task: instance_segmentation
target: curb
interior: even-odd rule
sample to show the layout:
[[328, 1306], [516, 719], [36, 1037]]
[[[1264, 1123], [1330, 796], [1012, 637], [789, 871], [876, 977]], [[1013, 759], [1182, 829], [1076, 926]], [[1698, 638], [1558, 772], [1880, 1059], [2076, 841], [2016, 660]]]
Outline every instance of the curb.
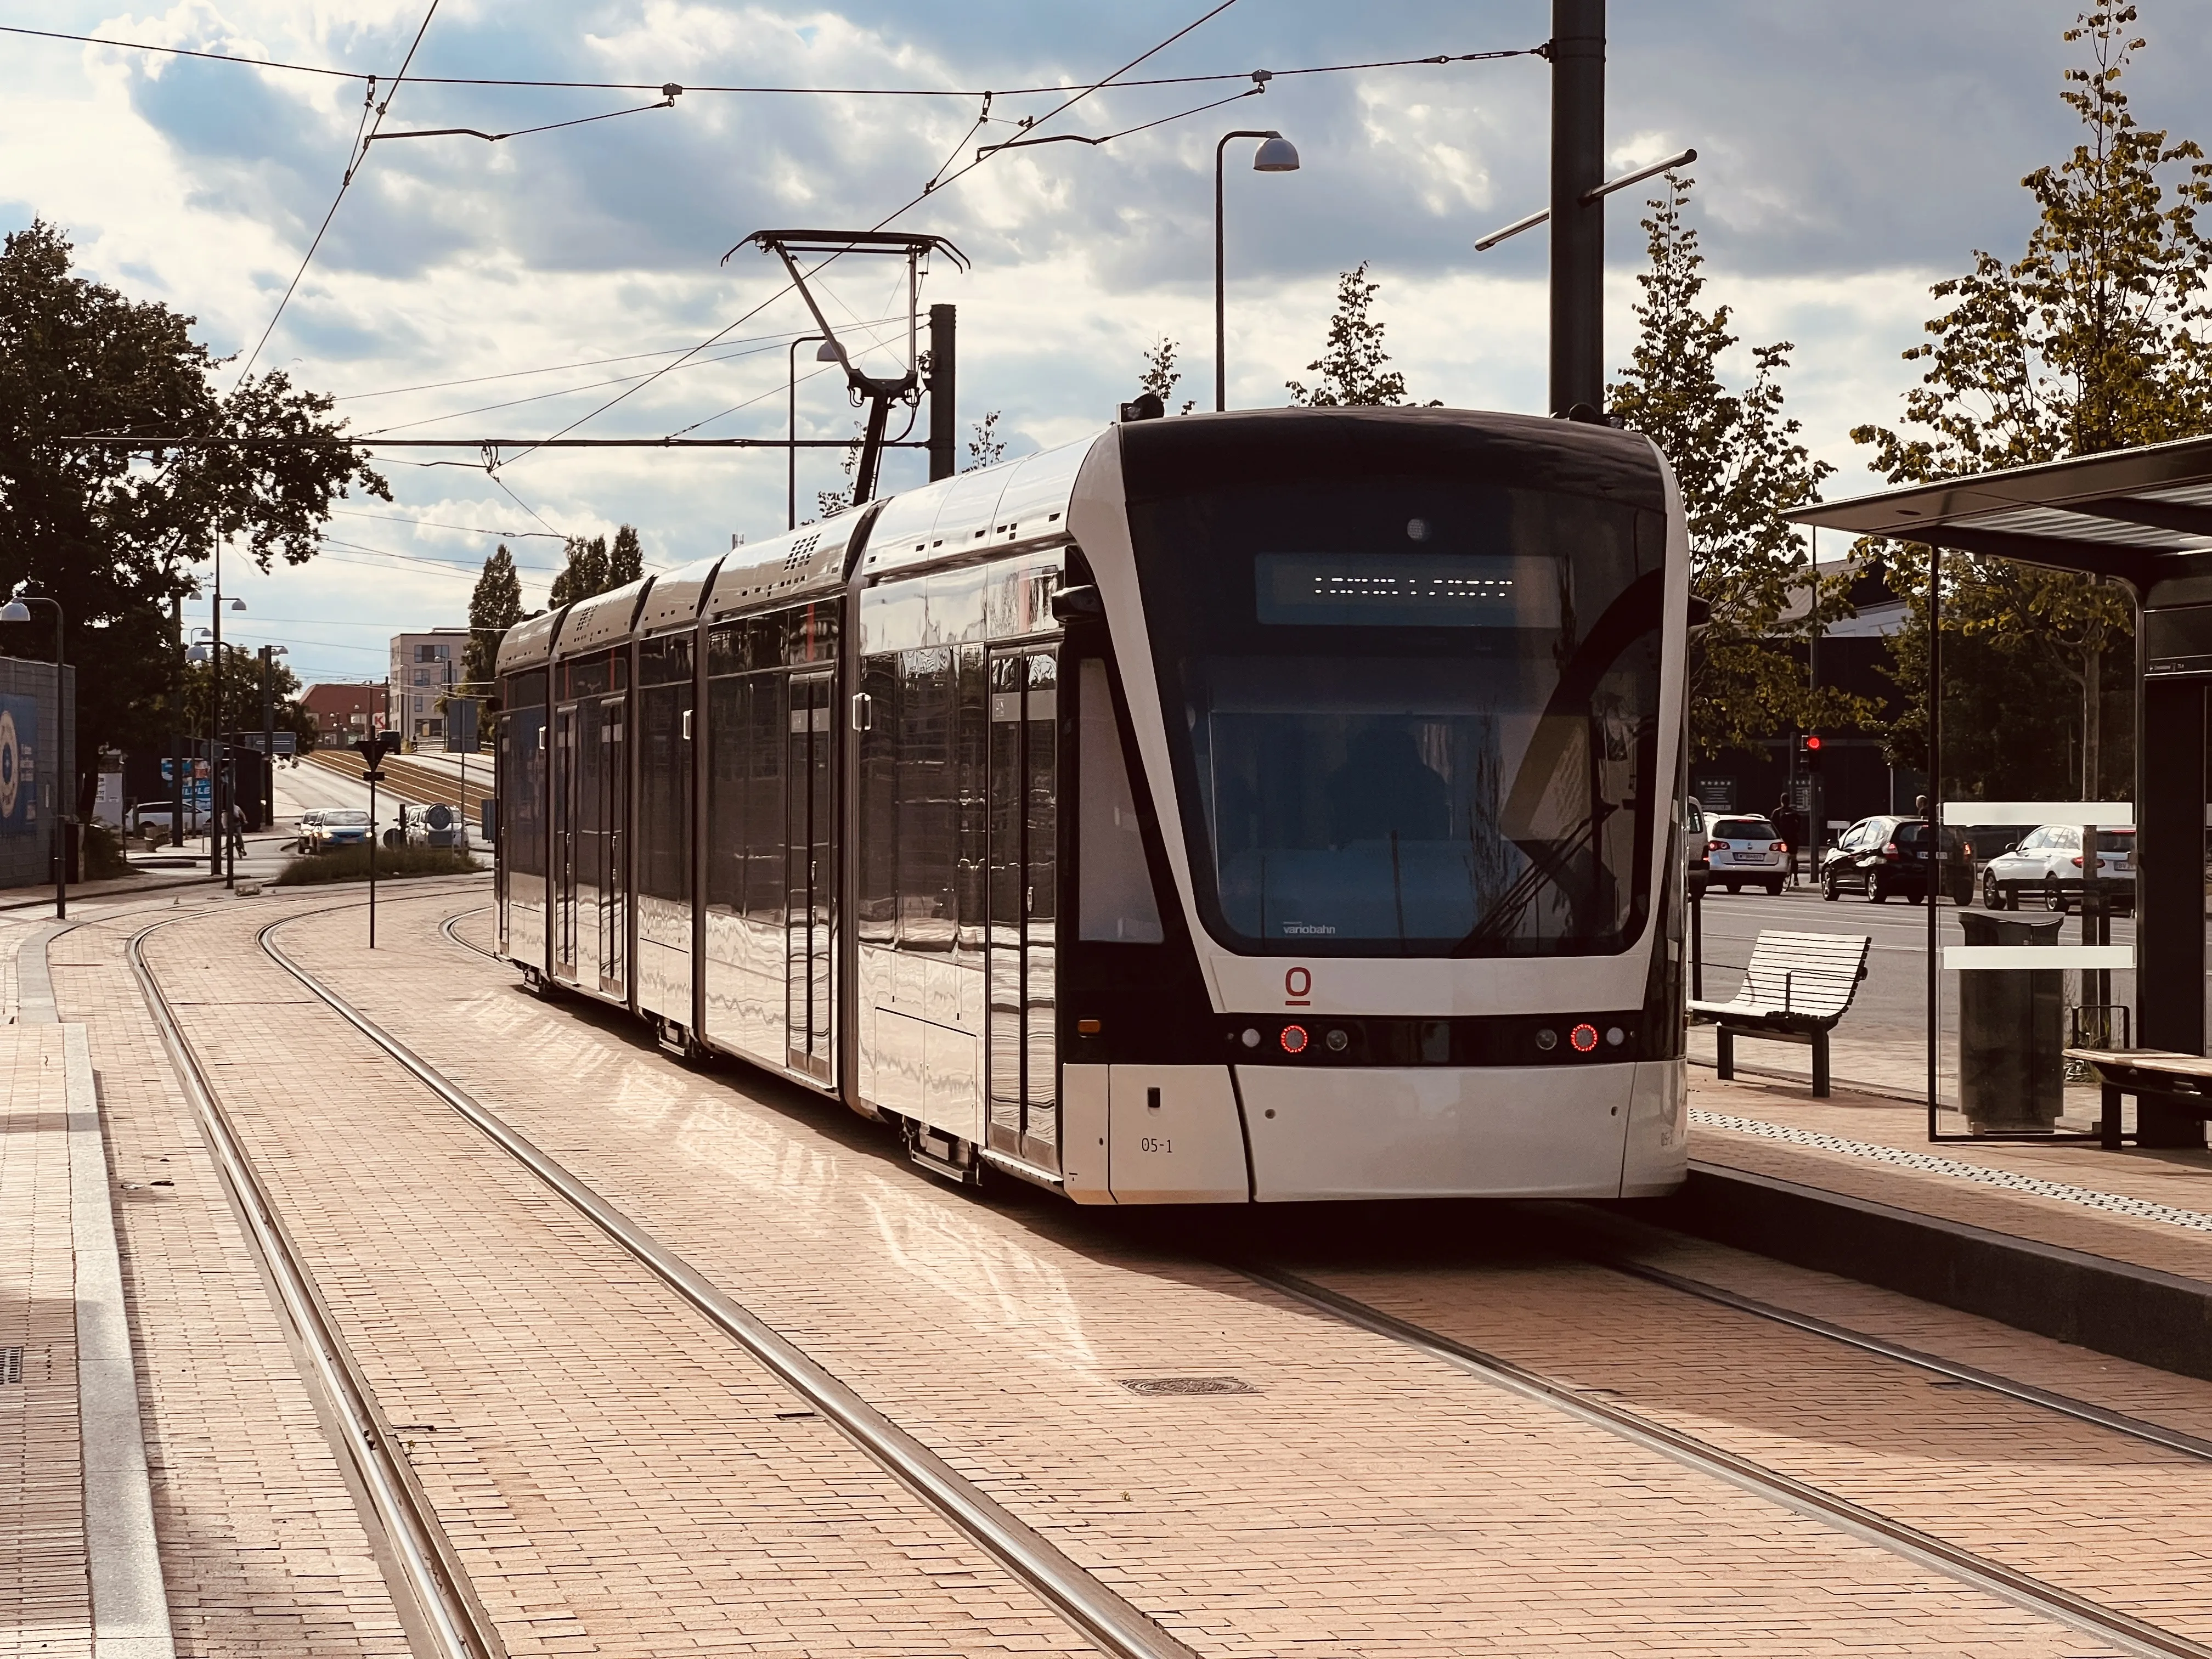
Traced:
[[1672, 1197], [1624, 1204], [1622, 1212], [1682, 1231], [1812, 1269], [1851, 1279], [2157, 1369], [2212, 1381], [2212, 1284], [1771, 1177], [1692, 1161], [1685, 1187]]
[[[97, 1087], [85, 1026], [62, 1024], [75, 1281], [75, 1332], [84, 1528], [91, 1591], [94, 1659], [173, 1659], [174, 1650], [151, 1502], [149, 1478]], [[75, 924], [59, 922], [40, 929], [24, 942], [18, 958], [20, 1018], [24, 1024], [58, 1024], [46, 959], [47, 944]]]

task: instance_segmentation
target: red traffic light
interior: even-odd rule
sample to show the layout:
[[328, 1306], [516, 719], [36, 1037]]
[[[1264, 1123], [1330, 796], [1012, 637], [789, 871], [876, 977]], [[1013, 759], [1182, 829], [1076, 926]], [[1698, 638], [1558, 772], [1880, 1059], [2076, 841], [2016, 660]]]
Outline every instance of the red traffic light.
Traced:
[[1804, 747], [1809, 752], [1817, 752], [1822, 749], [1822, 738], [1817, 735], [1807, 735], [1803, 739]]

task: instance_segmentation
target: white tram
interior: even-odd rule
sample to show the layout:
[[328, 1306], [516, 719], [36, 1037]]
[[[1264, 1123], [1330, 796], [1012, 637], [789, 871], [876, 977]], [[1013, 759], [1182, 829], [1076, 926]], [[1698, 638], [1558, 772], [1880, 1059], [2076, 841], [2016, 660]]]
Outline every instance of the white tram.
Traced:
[[1688, 550], [1671, 471], [1647, 439], [1595, 425], [1444, 410], [1280, 410], [1154, 420], [921, 488], [519, 624], [500, 648], [499, 946], [530, 981], [631, 1009], [676, 1049], [737, 1055], [898, 1127], [916, 1161], [957, 1180], [995, 1169], [1096, 1203], [1228, 1202], [1449, 1195], [1641, 1195], [1670, 1190], [1686, 1173], [1680, 823]]

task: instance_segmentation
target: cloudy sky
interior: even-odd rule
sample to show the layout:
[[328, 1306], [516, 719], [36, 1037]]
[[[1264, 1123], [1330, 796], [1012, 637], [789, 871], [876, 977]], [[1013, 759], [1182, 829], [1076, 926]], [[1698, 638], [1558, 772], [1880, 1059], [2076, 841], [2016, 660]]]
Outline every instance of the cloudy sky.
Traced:
[[[577, 435], [781, 435], [787, 342], [808, 322], [763, 255], [723, 251], [761, 227], [871, 225], [1060, 96], [1000, 92], [979, 134], [981, 90], [1089, 83], [1201, 15], [1211, 0], [816, 6], [688, 0], [440, 0], [410, 73], [432, 76], [942, 91], [928, 97], [687, 91], [674, 106], [492, 143], [463, 137], [376, 143], [260, 358], [337, 397], [356, 430], [451, 437]], [[1522, 58], [1276, 78], [1257, 95], [1096, 146], [1060, 143], [994, 156], [896, 221], [951, 238], [974, 262], [964, 274], [940, 258], [922, 298], [960, 307], [962, 428], [996, 409], [1014, 453], [1092, 431], [1132, 392], [1144, 346], [1164, 333], [1182, 343], [1186, 395], [1209, 397], [1211, 149], [1233, 127], [1280, 129], [1302, 152], [1298, 173], [1229, 177], [1231, 404], [1273, 405], [1321, 348], [1336, 272], [1369, 260], [1395, 359], [1418, 398], [1534, 412], [1544, 402], [1544, 234], [1476, 255], [1474, 240], [1544, 202], [1548, 70]], [[1893, 413], [1932, 282], [1964, 267], [1973, 247], [2016, 252], [2032, 222], [2021, 175], [2064, 154], [2077, 129], [2057, 96], [2073, 5], [2035, 0], [1674, 0], [1613, 8], [1607, 138], [1620, 167], [1697, 146], [1697, 222], [1711, 258], [1711, 298], [1734, 305], [1746, 342], [1795, 341], [1790, 399], [1844, 495], [1870, 485], [1848, 428]], [[191, 313], [216, 354], [252, 349], [335, 196], [362, 113], [363, 82], [0, 33], [0, 230], [45, 217], [71, 234], [84, 272]], [[391, 631], [462, 622], [471, 576], [503, 532], [539, 604], [563, 534], [639, 526], [649, 563], [668, 568], [782, 528], [785, 475], [780, 453], [538, 451], [489, 477], [469, 453], [386, 452], [397, 502], [348, 501], [312, 566], [225, 579], [250, 606], [225, 632], [285, 643], [306, 678], [378, 678]], [[1548, 33], [1545, 0], [1241, 0], [1146, 63], [1139, 76], [1224, 75], [1532, 46]], [[392, 76], [428, 0], [185, 0], [164, 10], [54, 0], [0, 6], [0, 23]], [[2144, 123], [2212, 139], [2212, 0], [2143, 0], [2146, 51], [2129, 85]], [[382, 131], [462, 126], [501, 132], [645, 104], [632, 92], [404, 84]], [[1235, 80], [1099, 92], [1043, 131], [1111, 134], [1237, 93]], [[834, 320], [892, 346], [902, 295], [889, 264], [854, 262], [826, 283]], [[1642, 243], [1635, 191], [1612, 207], [1607, 358], [1625, 360]], [[831, 376], [800, 384], [801, 435], [842, 437], [853, 419]], [[837, 478], [830, 451], [800, 461], [801, 504]], [[724, 329], [720, 343], [671, 373], [639, 379]], [[890, 488], [923, 476], [918, 455], [887, 463]]]

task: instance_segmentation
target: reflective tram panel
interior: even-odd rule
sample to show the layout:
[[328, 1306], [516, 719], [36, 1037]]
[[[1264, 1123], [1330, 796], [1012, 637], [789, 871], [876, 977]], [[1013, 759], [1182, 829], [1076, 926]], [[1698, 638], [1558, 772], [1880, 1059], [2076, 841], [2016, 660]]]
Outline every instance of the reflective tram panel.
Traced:
[[837, 846], [835, 835], [842, 744], [838, 671], [846, 549], [868, 515], [864, 511], [729, 553], [713, 580], [702, 609], [703, 734], [695, 744], [704, 794], [699, 1036], [705, 1042], [822, 1088], [833, 1087], [837, 1073]]
[[704, 735], [696, 701], [699, 653], [695, 623], [708, 589], [721, 561], [719, 556], [656, 578], [639, 610], [635, 628], [636, 737], [635, 745], [636, 820], [633, 845], [636, 1002], [639, 1012], [654, 1021], [665, 1040], [678, 1042], [695, 1033], [695, 885], [699, 748]]
[[633, 623], [652, 578], [575, 605], [562, 628], [553, 654], [551, 678], [552, 771], [550, 841], [554, 863], [553, 977], [609, 1000], [626, 1001], [630, 992], [629, 824], [632, 781], [629, 760]]
[[501, 952], [538, 975], [551, 971], [550, 878], [552, 867], [547, 836], [551, 777], [549, 716], [550, 659], [566, 607], [517, 624], [501, 640], [495, 664], [501, 705], [496, 752], [498, 936]]

